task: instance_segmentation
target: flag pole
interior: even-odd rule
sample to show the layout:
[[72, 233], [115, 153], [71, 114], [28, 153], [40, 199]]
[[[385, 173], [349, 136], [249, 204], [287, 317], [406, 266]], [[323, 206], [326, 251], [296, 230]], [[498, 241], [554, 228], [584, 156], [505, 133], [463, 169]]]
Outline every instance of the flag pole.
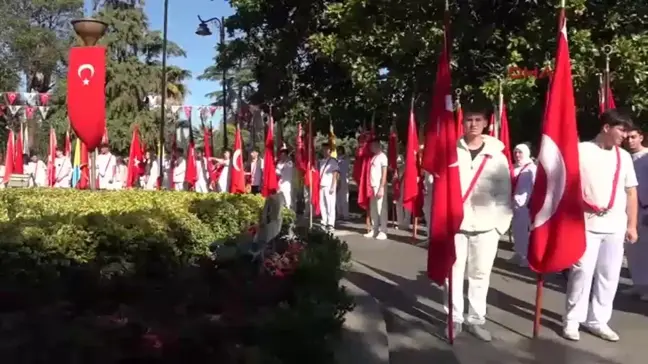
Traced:
[[610, 55], [612, 52], [612, 46], [608, 45], [604, 45], [602, 49], [605, 56], [605, 67], [603, 79], [604, 82], [602, 90], [605, 110], [608, 110], [610, 107], [609, 93], [610, 81]]
[[[412, 210], [411, 214], [413, 215], [412, 221], [413, 225], [412, 229], [413, 233], [413, 239], [415, 243], [416, 243], [418, 232], [419, 217]], [[410, 103], [410, 113], [412, 113], [414, 109], [415, 100], [415, 96], [413, 92]], [[420, 156], [420, 151], [418, 146], [419, 145], [415, 146], [417, 153], [416, 152], [417, 158], [417, 163], [419, 159], [418, 156]], [[409, 128], [409, 119], [408, 121], [408, 130]], [[405, 191], [401, 191], [402, 194]], [[421, 178], [421, 176], [418, 177]]]
[[[366, 216], [365, 220], [367, 232], [372, 232], [372, 226], [371, 222], [370, 211], [366, 211], [365, 217]], [[376, 112], [375, 108], [374, 108], [371, 119], [370, 126], [370, 131], [369, 135], [374, 136], [373, 134], [375, 130], [375, 120]]]

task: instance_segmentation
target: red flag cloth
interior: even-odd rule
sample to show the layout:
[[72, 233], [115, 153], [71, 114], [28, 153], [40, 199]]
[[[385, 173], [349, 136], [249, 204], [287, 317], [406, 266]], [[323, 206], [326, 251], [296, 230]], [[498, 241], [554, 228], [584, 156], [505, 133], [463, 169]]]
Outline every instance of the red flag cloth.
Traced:
[[56, 181], [56, 174], [55, 161], [56, 157], [57, 141], [55, 131], [53, 128], [50, 128], [49, 140], [48, 157], [47, 169], [48, 173], [48, 186], [53, 187]]
[[89, 155], [87, 147], [85, 143], [81, 142], [81, 148], [80, 155], [81, 153], [80, 161], [81, 177], [79, 181], [76, 186], [77, 189], [88, 189], [90, 184], [89, 161]]
[[389, 134], [387, 155], [388, 161], [388, 169], [393, 170], [397, 170], [398, 148], [398, 138], [396, 132], [392, 126]]
[[307, 170], [306, 160], [305, 155], [305, 148], [303, 138], [302, 123], [298, 123], [298, 129], [296, 139], [295, 163], [296, 166], [302, 173]]
[[242, 147], [242, 141], [240, 129], [237, 124], [235, 135], [234, 148], [234, 152], [232, 158], [232, 165], [230, 169], [230, 176], [231, 180], [230, 187], [230, 193], [245, 193], [245, 172], [243, 168]]
[[509, 164], [509, 168], [512, 176], [513, 176], [513, 165], [511, 151], [512, 150], [511, 145], [509, 133], [509, 127], [507, 114], [506, 107], [502, 100], [500, 107], [500, 131], [499, 140], [504, 144], [504, 148], [503, 152], [507, 159]]
[[419, 147], [418, 132], [413, 108], [411, 110], [408, 125], [407, 143], [405, 153], [405, 163], [403, 175], [403, 208], [413, 213], [416, 211], [417, 200], [422, 191], [419, 187], [419, 180], [420, 172], [418, 151], [419, 153]]
[[184, 181], [187, 185], [189, 190], [193, 190], [195, 186], [197, 179], [197, 169], [195, 147], [195, 143], [192, 136], [189, 142], [187, 153], [186, 162], [186, 168], [185, 172]]
[[7, 183], [10, 179], [11, 176], [14, 172], [14, 161], [15, 157], [14, 144], [14, 140], [15, 138], [13, 130], [9, 130], [7, 142], [6, 147], [4, 167], [5, 167], [4, 175], [2, 183]]
[[[616, 107], [613, 95], [609, 81], [606, 77], [599, 90], [599, 110], [601, 115], [604, 112], [609, 109], [616, 109]], [[607, 102], [607, 107], [605, 106]]]
[[101, 141], [101, 144], [109, 144], [109, 139], [108, 134], [107, 127], [104, 127], [104, 130]]
[[432, 103], [431, 121], [436, 123], [436, 135], [429, 135], [435, 132], [434, 128], [428, 128], [425, 137], [425, 147], [422, 162], [422, 167], [434, 175], [432, 214], [434, 222], [431, 227], [429, 241], [427, 272], [430, 279], [439, 284], [443, 284], [448, 276], [456, 258], [454, 238], [460, 227], [463, 217], [463, 205], [457, 153], [457, 131], [453, 110], [451, 73], [450, 75], [448, 23], [446, 21], [444, 36], [444, 46], [440, 56], [437, 71]]
[[213, 137], [211, 129], [205, 127], [203, 132], [204, 144], [204, 151], [207, 162], [207, 168], [209, 179], [210, 185], [215, 184], [218, 179], [219, 175], [218, 170], [219, 169], [214, 166], [214, 162], [210, 159], [214, 157], [211, 141]]
[[274, 120], [271, 115], [269, 119], [268, 129], [266, 135], [264, 156], [263, 165], [264, 165], [263, 170], [261, 192], [262, 196], [266, 197], [278, 192], [278, 181], [276, 173], [274, 146]]
[[67, 103], [68, 115], [72, 129], [76, 134], [86, 145], [89, 150], [94, 150], [101, 142], [106, 126], [105, 91], [106, 75], [106, 61], [105, 48], [99, 46], [71, 48], [69, 54]]
[[22, 129], [17, 138], [14, 150], [14, 160], [13, 173], [18, 174], [24, 174], [24, 164], [25, 162], [23, 156], [24, 144], [23, 146]]
[[169, 174], [168, 178], [169, 182], [169, 187], [170, 191], [175, 189], [175, 185], [173, 182], [174, 171], [176, 163], [177, 145], [177, 138], [175, 133], [173, 133], [171, 149], [171, 153], [169, 163]]
[[310, 188], [311, 193], [310, 198], [313, 209], [313, 215], [317, 216], [321, 214], [320, 207], [320, 175], [315, 156], [314, 140], [312, 134], [312, 122], [309, 122], [308, 129], [307, 146], [308, 155], [306, 156], [307, 162], [307, 168], [305, 176], [305, 186]]
[[358, 196], [357, 200], [359, 207], [365, 210], [369, 210], [369, 203], [373, 193], [373, 191], [370, 185], [370, 171], [372, 154], [370, 150], [370, 141], [373, 137], [372, 133], [366, 134], [361, 145], [359, 146], [354, 164], [354, 178], [356, 181], [358, 188]]
[[71, 143], [69, 131], [66, 131], [65, 139], [64, 144], [64, 155], [69, 158], [70, 158], [71, 154]]
[[463, 110], [461, 106], [462, 105], [458, 105], [456, 112], [457, 135], [459, 138], [464, 135], [463, 122]]
[[136, 125], [133, 129], [128, 161], [127, 170], [127, 176], [126, 187], [131, 188], [137, 185], [140, 174], [140, 166], [144, 159], [142, 152], [141, 143], [138, 126]]
[[489, 122], [488, 131], [488, 135], [495, 137], [496, 137], [496, 130], [495, 115], [493, 114], [492, 113]]
[[560, 13], [554, 76], [551, 85], [548, 105], [544, 115], [543, 134], [538, 159], [539, 163], [534, 187], [529, 204], [531, 221], [528, 259], [531, 269], [538, 273], [548, 273], [561, 271], [570, 267], [580, 259], [585, 251], [585, 228], [580, 175], [576, 110], [573, 89], [565, 13], [564, 7]]

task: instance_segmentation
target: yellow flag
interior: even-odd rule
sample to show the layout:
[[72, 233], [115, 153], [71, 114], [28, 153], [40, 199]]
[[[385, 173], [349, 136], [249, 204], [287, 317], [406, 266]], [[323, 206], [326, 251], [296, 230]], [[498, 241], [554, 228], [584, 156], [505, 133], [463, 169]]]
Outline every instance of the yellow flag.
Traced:
[[334, 133], [334, 129], [332, 123], [330, 123], [329, 138], [329, 144], [332, 151], [331, 155], [333, 158], [337, 158], [336, 143], [336, 137]]

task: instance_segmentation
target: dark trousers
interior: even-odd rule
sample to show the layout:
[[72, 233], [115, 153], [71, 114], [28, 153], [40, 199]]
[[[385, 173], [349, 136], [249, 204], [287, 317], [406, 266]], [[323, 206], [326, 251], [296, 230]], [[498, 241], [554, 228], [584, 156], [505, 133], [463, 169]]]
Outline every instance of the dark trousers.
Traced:
[[261, 190], [260, 186], [251, 186], [251, 193], [254, 194], [260, 194]]

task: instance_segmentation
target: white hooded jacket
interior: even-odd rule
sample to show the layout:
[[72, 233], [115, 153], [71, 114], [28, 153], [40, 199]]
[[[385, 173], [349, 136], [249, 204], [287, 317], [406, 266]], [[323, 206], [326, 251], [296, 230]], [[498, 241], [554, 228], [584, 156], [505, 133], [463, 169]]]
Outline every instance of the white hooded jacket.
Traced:
[[485, 144], [481, 152], [472, 160], [470, 152], [462, 137], [458, 142], [457, 150], [462, 196], [464, 196], [470, 185], [484, 158], [490, 157], [487, 161], [472, 190], [464, 202], [464, 218], [461, 225], [460, 230], [466, 232], [486, 232], [496, 228], [498, 233], [503, 234], [509, 229], [512, 217], [511, 197], [511, 179], [508, 161], [503, 152], [504, 144], [496, 138], [484, 135], [483, 139]]

